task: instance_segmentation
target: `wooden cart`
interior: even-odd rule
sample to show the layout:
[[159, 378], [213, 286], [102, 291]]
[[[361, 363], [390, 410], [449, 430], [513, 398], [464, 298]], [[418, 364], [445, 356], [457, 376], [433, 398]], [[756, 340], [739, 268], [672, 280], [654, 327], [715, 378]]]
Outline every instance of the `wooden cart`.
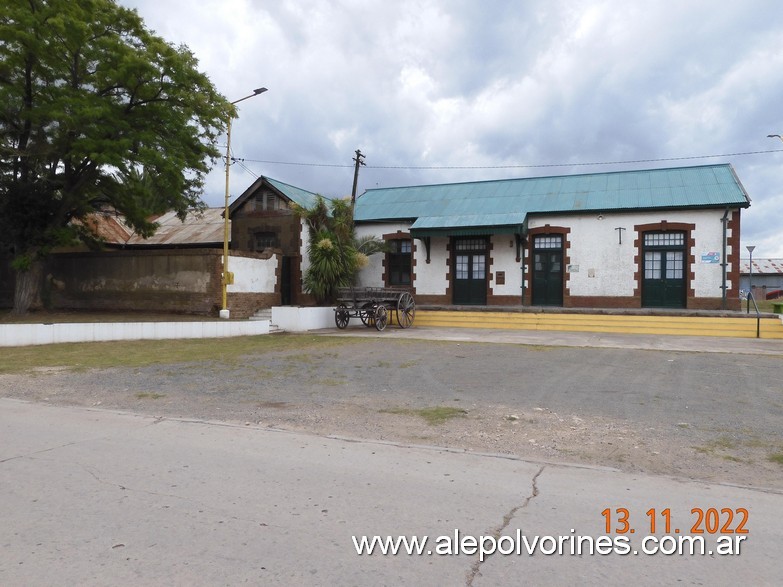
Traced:
[[407, 328], [412, 325], [415, 315], [415, 302], [409, 290], [398, 288], [386, 288], [368, 287], [362, 288], [350, 287], [348, 288], [338, 288], [337, 306], [335, 310], [335, 321], [338, 328], [345, 329], [348, 325], [350, 318], [359, 318], [366, 327], [374, 327], [379, 331], [384, 330], [389, 320], [389, 314], [394, 311], [397, 323], [402, 328]]

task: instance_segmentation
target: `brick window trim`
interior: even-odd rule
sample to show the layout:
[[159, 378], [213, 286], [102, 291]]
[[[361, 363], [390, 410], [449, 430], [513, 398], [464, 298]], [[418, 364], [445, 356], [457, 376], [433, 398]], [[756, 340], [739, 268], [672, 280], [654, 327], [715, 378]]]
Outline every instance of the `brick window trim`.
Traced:
[[[409, 232], [397, 231], [396, 232], [383, 234], [381, 237], [384, 241], [401, 240], [411, 240], [411, 282], [409, 286], [413, 295], [417, 292], [415, 287], [416, 279], [416, 257], [417, 247], [416, 242], [411, 236]], [[394, 286], [390, 284], [389, 265], [389, 253], [385, 253], [382, 262], [382, 281], [386, 287], [406, 287], [404, 286]]]
[[[486, 290], [487, 304], [494, 296], [494, 291], [493, 287], [494, 275], [493, 269], [494, 259], [493, 252], [495, 249], [491, 234], [477, 238], [485, 239], [486, 245], [485, 254], [486, 252], [486, 278], [487, 286]], [[447, 284], [446, 291], [446, 297], [449, 301], [449, 305], [453, 303], [453, 281], [454, 277], [453, 273], [452, 260], [453, 245], [456, 240], [464, 237], [449, 237], [447, 244], [446, 267], [447, 265], [446, 280]]]
[[657, 223], [651, 223], [634, 226], [636, 236], [634, 240], [635, 253], [634, 258], [635, 267], [634, 278], [635, 284], [634, 297], [641, 300], [642, 267], [643, 265], [642, 252], [644, 248], [644, 234], [651, 232], [685, 232], [685, 245], [687, 264], [687, 269], [684, 273], [687, 277], [686, 292], [686, 299], [691, 299], [695, 297], [695, 290], [691, 287], [696, 277], [693, 268], [696, 262], [695, 253], [695, 242], [692, 235], [696, 224], [677, 222], [669, 222], [664, 219]]
[[727, 290], [726, 295], [727, 299], [739, 298], [740, 267], [739, 269], [741, 240], [740, 239], [740, 219], [741, 209], [734, 209], [727, 224], [727, 228], [730, 232], [731, 236], [727, 237], [727, 247], [731, 250], [727, 254], [727, 259], [722, 260], [728, 264], [727, 280], [731, 285]]
[[571, 231], [570, 227], [552, 226], [546, 223], [544, 226], [528, 229], [528, 244], [525, 256], [526, 262], [526, 266], [530, 269], [525, 274], [524, 278], [528, 281], [528, 287], [525, 288], [525, 303], [531, 303], [532, 297], [532, 287], [531, 272], [534, 265], [534, 240], [536, 236], [551, 235], [561, 235], [563, 242], [563, 307], [569, 306], [570, 293], [570, 289], [567, 285], [567, 271], [564, 269], [571, 264], [570, 249], [570, 241], [568, 237]]
[[399, 231], [396, 232], [383, 234], [381, 238], [385, 241], [392, 240], [413, 240], [410, 233]]

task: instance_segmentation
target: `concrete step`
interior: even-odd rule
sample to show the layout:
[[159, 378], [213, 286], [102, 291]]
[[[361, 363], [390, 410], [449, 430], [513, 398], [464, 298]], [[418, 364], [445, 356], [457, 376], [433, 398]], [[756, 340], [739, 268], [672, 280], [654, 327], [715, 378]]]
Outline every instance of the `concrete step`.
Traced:
[[270, 322], [270, 334], [284, 332], [284, 330], [280, 328], [276, 325], [272, 323], [272, 312], [271, 308], [265, 308], [256, 311], [254, 315], [250, 316], [249, 320], [254, 321], [266, 320]]
[[264, 308], [256, 311], [253, 316], [250, 317], [250, 319], [261, 320], [271, 320], [272, 316], [272, 312], [271, 308]]
[[[480, 312], [417, 310], [414, 326], [426, 326], [531, 330], [646, 334], [756, 338], [756, 317], [730, 317], [631, 315], [583, 314], [567, 313], [503, 312], [484, 311]], [[783, 339], [783, 319], [766, 317], [760, 319], [760, 338]]]

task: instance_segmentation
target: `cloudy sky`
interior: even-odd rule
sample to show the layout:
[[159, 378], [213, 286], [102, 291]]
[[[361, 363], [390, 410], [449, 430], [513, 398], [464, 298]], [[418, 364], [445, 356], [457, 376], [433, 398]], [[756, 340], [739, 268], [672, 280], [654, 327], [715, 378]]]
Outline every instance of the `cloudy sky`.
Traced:
[[[783, 133], [783, 4], [778, 0], [661, 0], [654, 2], [631, 0], [168, 0], [119, 0], [121, 4], [138, 9], [148, 26], [171, 43], [188, 45], [220, 92], [233, 101], [263, 86], [270, 91], [241, 103], [232, 132], [232, 154], [246, 161], [231, 168], [231, 198], [235, 198], [261, 174], [328, 196], [348, 196], [352, 189], [354, 152], [359, 148], [366, 158], [359, 177], [358, 192], [378, 187], [725, 163], [731, 163], [752, 199], [752, 207], [743, 213], [742, 245], [756, 244], [755, 257], [783, 257], [783, 142], [766, 135]], [[210, 206], [223, 206], [225, 177], [219, 163], [208, 179], [204, 199]]]

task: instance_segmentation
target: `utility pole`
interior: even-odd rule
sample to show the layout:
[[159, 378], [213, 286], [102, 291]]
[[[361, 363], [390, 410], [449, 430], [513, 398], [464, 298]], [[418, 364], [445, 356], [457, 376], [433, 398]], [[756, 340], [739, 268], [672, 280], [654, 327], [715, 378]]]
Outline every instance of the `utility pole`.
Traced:
[[359, 169], [360, 165], [365, 165], [364, 160], [363, 162], [364, 156], [358, 149], [355, 151], [356, 157], [352, 159], [355, 163], [355, 171], [354, 176], [352, 193], [351, 200], [352, 204], [354, 204], [356, 199], [357, 184], [358, 180]]

